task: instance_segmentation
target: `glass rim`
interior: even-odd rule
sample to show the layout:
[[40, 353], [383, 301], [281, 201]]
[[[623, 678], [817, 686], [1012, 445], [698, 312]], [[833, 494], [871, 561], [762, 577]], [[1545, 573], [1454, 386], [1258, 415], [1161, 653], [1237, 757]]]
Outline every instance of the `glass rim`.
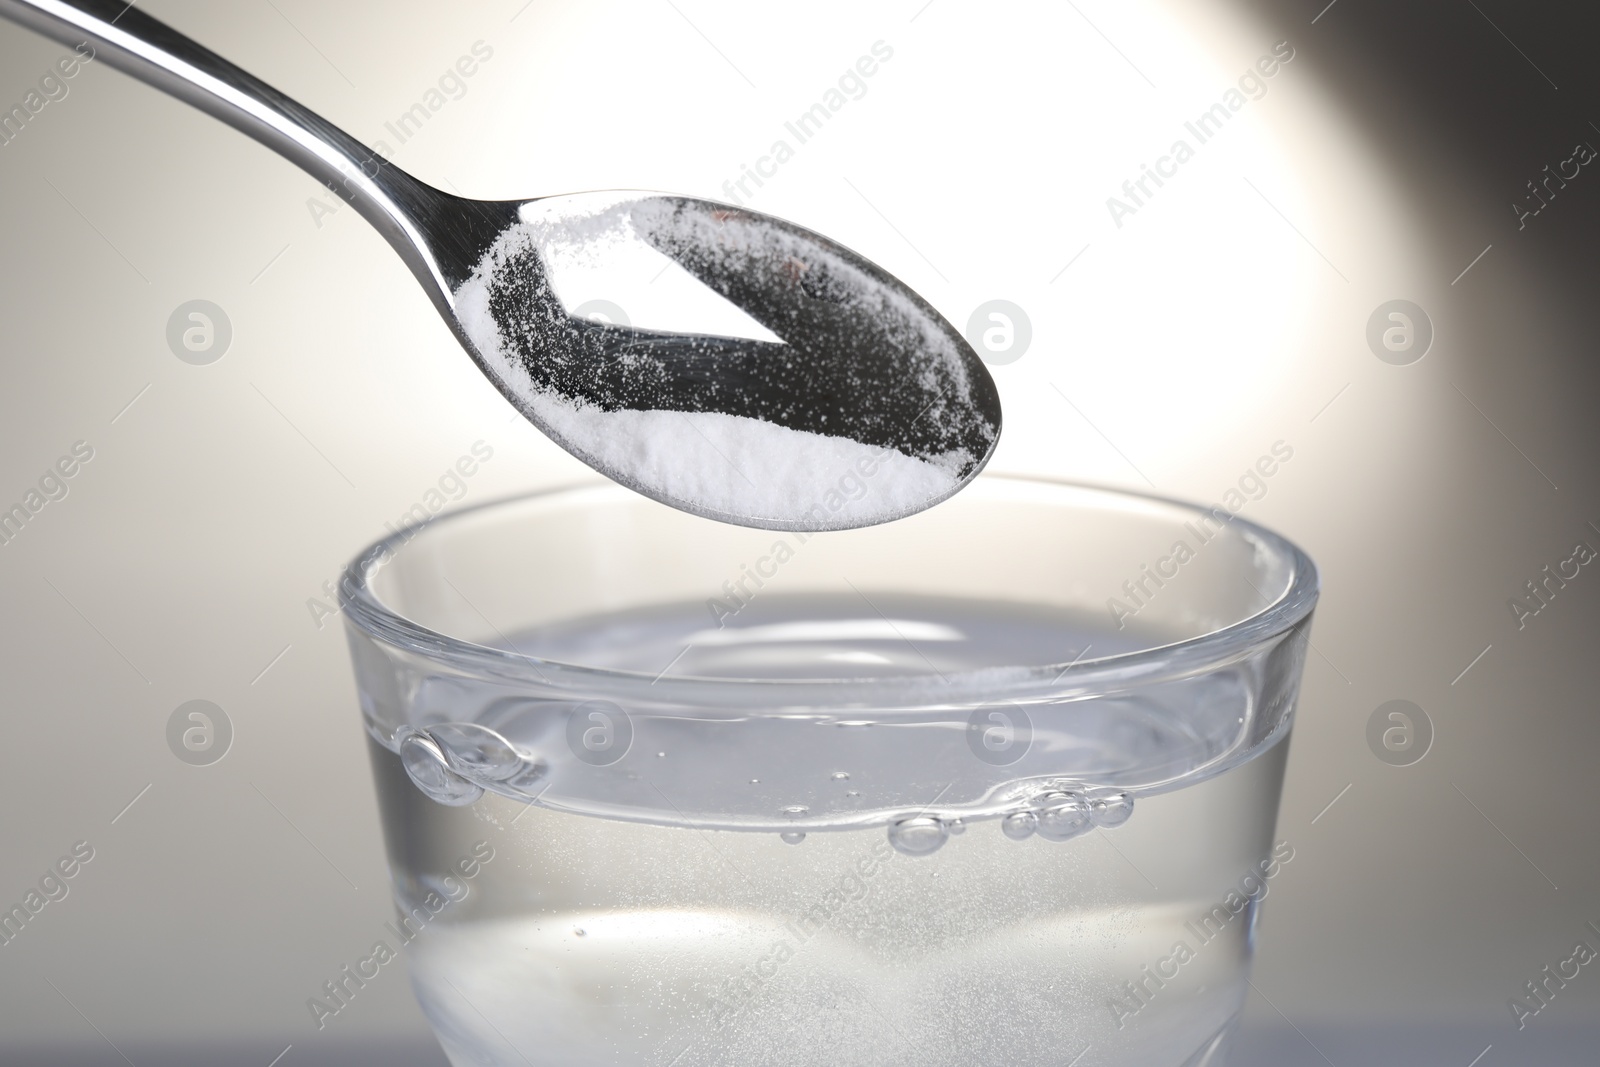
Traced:
[[606, 479], [586, 478], [462, 507], [409, 524], [365, 546], [348, 564], [339, 581], [345, 623], [372, 638], [461, 670], [506, 681], [594, 691], [598, 686], [650, 695], [650, 703], [672, 703], [671, 694], [683, 694], [682, 704], [705, 704], [714, 692], [736, 703], [741, 694], [797, 696], [804, 689], [823, 693], [849, 687], [853, 702], [881, 688], [888, 703], [903, 705], [919, 690], [936, 700], [974, 693], [986, 693], [986, 702], [1048, 694], [1057, 699], [1151, 685], [1204, 674], [1244, 658], [1305, 620], [1313, 612], [1321, 589], [1317, 566], [1297, 544], [1265, 527], [1221, 508], [1124, 488], [1040, 476], [985, 471], [952, 500], [985, 483], [1006, 482], [1099, 495], [1120, 500], [1178, 509], [1194, 517], [1226, 512], [1227, 524], [1264, 546], [1292, 569], [1284, 592], [1256, 612], [1204, 634], [1130, 651], [1054, 664], [1005, 666], [883, 677], [750, 679], [695, 675], [660, 675], [559, 661], [477, 643], [426, 627], [383, 603], [372, 588], [373, 578], [415, 538], [431, 529], [480, 514], [540, 500], [587, 493], [624, 494], [644, 502], [650, 499]]

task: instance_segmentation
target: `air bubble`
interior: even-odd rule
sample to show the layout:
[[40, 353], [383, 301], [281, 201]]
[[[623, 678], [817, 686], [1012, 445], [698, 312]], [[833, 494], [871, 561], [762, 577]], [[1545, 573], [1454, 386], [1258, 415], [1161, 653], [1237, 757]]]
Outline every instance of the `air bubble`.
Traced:
[[1037, 798], [1035, 802], [1038, 808], [1037, 832], [1044, 839], [1059, 842], [1066, 841], [1081, 835], [1092, 827], [1089, 804], [1081, 794], [1062, 792], [1051, 792]]
[[544, 776], [547, 768], [543, 760], [527, 757], [496, 731], [474, 723], [443, 723], [428, 728], [422, 732], [435, 743], [450, 770], [464, 778], [477, 783], [501, 783], [517, 788], [529, 786]]
[[582, 928], [575, 928], [573, 932], [575, 936], [581, 938], [586, 936], [586, 931]]
[[781, 840], [786, 843], [791, 845], [795, 845], [799, 844], [805, 840], [807, 836], [806, 832], [796, 831], [785, 831], [779, 835]]
[[1132, 814], [1134, 802], [1130, 794], [1121, 790], [1106, 789], [1091, 793], [1088, 800], [1091, 814], [1095, 825], [1104, 828], [1114, 828], [1128, 821]]
[[482, 787], [463, 777], [451, 769], [437, 742], [426, 734], [407, 728], [397, 736], [401, 761], [413, 783], [430, 799], [447, 806], [466, 806], [476, 801], [483, 793]]
[[522, 762], [520, 755], [513, 749], [507, 740], [495, 731], [473, 723], [443, 723], [428, 728], [424, 731], [438, 746], [451, 769], [464, 776], [498, 780], [516, 773]]
[[844, 771], [837, 771], [830, 776], [831, 780], [836, 782], [847, 781], [850, 779], [849, 773]]
[[926, 816], [918, 816], [901, 820], [889, 827], [888, 836], [891, 845], [903, 854], [918, 856], [931, 854], [944, 845], [948, 837], [947, 827], [939, 819]]
[[946, 830], [950, 836], [957, 836], [964, 833], [967, 827], [964, 821], [960, 818], [953, 818], [945, 821]]
[[1002, 820], [1001, 827], [1002, 831], [1008, 838], [1018, 841], [1024, 840], [1033, 835], [1038, 825], [1038, 817], [1031, 811], [1022, 811], [1009, 814]]
[[809, 813], [809, 807], [802, 805], [793, 805], [784, 808], [783, 813], [787, 818], [796, 819], [803, 817]]

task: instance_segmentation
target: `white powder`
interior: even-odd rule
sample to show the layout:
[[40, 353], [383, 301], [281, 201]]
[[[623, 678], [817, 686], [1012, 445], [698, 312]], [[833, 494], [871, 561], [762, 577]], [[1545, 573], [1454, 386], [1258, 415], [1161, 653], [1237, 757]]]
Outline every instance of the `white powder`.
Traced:
[[542, 425], [563, 445], [596, 468], [660, 500], [692, 503], [696, 511], [765, 527], [844, 528], [880, 522], [914, 513], [955, 492], [959, 480], [934, 464], [847, 439], [794, 430], [760, 420], [726, 414], [623, 410], [607, 412], [591, 406], [579, 406], [547, 396], [535, 397], [532, 406]]
[[[499, 272], [513, 255], [535, 248], [548, 267], [586, 257], [606, 245], [634, 240], [632, 213], [642, 206], [634, 202], [559, 223], [531, 219], [510, 227], [456, 293], [456, 314], [492, 373], [519, 399], [523, 412], [560, 445], [595, 469], [649, 496], [703, 515], [748, 525], [787, 529], [840, 529], [879, 523], [915, 513], [956, 492], [980, 457], [960, 447], [924, 459], [841, 436], [820, 434], [734, 414], [669, 410], [609, 409], [550, 389], [532, 380], [516, 342], [508, 342], [489, 307]], [[966, 374], [946, 338], [928, 336], [928, 347], [957, 393], [965, 390]], [[911, 325], [919, 316], [897, 316]], [[905, 299], [889, 292], [878, 299]]]

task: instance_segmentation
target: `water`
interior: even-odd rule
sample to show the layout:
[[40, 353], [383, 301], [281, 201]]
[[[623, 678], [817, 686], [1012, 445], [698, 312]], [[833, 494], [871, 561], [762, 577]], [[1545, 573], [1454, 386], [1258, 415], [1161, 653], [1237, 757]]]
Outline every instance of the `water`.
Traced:
[[[1192, 1067], [1215, 1063], [1242, 1000], [1258, 906], [1294, 852], [1271, 838], [1286, 744], [1210, 778], [1196, 771], [1217, 753], [1183, 712], [1147, 702], [1033, 725], [1028, 753], [1009, 764], [987, 761], [963, 710], [906, 723], [858, 722], [843, 714], [751, 719], [734, 714], [676, 715], [606, 703], [630, 743], [622, 756], [573, 745], [589, 713], [456, 691], [455, 725], [412, 736], [399, 754], [374, 740], [372, 752], [400, 910], [420, 932], [405, 949], [419, 999], [454, 1065], [940, 1067]], [[1012, 605], [923, 599], [770, 597], [717, 629], [701, 603], [588, 619], [518, 635], [510, 644], [530, 654], [633, 671], [740, 678], [901, 677], [1006, 664], [1055, 664], [1150, 642], [1148, 634], [1098, 632], [1089, 618]], [[1195, 721], [1220, 721], [1218, 708], [1200, 708]]]

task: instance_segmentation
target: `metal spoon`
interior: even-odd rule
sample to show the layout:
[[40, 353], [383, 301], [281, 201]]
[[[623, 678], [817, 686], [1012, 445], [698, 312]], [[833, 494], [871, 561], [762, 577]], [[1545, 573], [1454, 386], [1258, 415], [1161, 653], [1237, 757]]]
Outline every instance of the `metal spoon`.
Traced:
[[[984, 366], [958, 332], [912, 290], [866, 259], [809, 230], [766, 215], [705, 200], [660, 194], [603, 192], [500, 202], [468, 200], [422, 184], [310, 110], [123, 0], [0, 0], [0, 15], [71, 46], [86, 40], [113, 66], [226, 122], [298, 165], [347, 201], [384, 235], [410, 268], [468, 354], [522, 414], [576, 457], [634, 490], [683, 510], [727, 522], [775, 529], [816, 530], [869, 525], [921, 511], [954, 493], [982, 469], [997, 441], [1002, 421], [997, 392]], [[574, 313], [599, 286], [611, 322]]]

